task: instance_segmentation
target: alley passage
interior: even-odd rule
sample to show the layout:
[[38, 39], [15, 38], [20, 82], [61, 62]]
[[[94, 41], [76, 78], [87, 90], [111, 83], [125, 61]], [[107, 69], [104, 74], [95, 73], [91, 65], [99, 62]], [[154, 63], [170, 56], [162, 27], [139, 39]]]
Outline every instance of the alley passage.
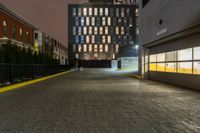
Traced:
[[138, 80], [120, 73], [115, 73], [107, 69], [89, 69], [82, 72], [73, 72], [57, 77], [32, 85], [19, 89], [0, 94], [0, 133], [200, 133], [200, 93], [184, 89], [150, 81], [146, 81]]

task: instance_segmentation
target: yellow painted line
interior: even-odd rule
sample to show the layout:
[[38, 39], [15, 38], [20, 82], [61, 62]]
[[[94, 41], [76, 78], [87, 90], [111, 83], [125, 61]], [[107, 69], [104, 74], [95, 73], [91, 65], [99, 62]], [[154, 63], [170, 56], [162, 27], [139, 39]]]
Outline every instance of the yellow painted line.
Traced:
[[66, 71], [64, 72], [63, 72], [52, 75], [40, 78], [28, 81], [26, 81], [19, 83], [7, 86], [0, 88], [0, 93], [3, 93], [11, 90], [16, 89], [29, 85], [37, 83], [51, 78], [63, 75], [72, 71]]
[[128, 74], [126, 75], [129, 76], [140, 79], [142, 79], [142, 77], [138, 75]]

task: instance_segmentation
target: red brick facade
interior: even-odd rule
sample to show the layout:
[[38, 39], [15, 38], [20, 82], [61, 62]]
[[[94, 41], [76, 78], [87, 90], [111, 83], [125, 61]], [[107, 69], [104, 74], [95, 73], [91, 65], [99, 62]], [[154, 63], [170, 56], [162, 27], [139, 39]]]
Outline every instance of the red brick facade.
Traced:
[[[30, 39], [30, 46], [33, 47], [34, 45], [34, 27], [25, 22], [22, 21], [24, 20], [20, 20], [19, 17], [17, 17], [6, 12], [7, 11], [2, 11], [0, 8], [0, 38], [3, 38], [3, 21], [5, 21], [7, 25], [7, 38], [9, 39], [13, 39], [12, 36], [12, 28], [15, 27], [16, 29], [16, 38], [15, 40], [23, 43], [24, 46], [28, 45], [27, 44], [27, 32], [29, 33]], [[23, 35], [22, 33], [23, 38], [22, 36], [22, 40], [21, 42], [20, 31], [20, 27], [22, 30]]]

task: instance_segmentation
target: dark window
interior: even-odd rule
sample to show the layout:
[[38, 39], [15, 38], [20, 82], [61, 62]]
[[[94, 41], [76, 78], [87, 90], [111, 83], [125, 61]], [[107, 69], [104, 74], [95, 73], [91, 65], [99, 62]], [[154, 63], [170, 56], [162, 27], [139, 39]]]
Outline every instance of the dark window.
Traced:
[[12, 29], [12, 38], [15, 39], [16, 39], [16, 28], [14, 26]]
[[142, 3], [143, 7], [151, 0], [143, 0]]
[[27, 44], [30, 44], [30, 35], [28, 31], [26, 35], [27, 37]]
[[5, 25], [3, 28], [3, 36], [6, 37], [7, 37], [7, 27]]
[[35, 40], [38, 40], [38, 33], [35, 33]]

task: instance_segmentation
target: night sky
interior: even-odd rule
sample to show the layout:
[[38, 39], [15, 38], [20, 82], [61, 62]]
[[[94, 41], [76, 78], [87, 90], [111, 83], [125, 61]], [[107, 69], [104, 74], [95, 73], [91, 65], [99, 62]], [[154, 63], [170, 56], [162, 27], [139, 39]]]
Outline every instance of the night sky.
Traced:
[[8, 8], [12, 10], [21, 16], [28, 20], [34, 25], [39, 28], [43, 31], [47, 32], [50, 35], [65, 45], [67, 45], [67, 38], [68, 40], [67, 33], [67, 4], [70, 3], [78, 3], [88, 1], [86, 0], [0, 0], [1, 4], [2, 3]]

